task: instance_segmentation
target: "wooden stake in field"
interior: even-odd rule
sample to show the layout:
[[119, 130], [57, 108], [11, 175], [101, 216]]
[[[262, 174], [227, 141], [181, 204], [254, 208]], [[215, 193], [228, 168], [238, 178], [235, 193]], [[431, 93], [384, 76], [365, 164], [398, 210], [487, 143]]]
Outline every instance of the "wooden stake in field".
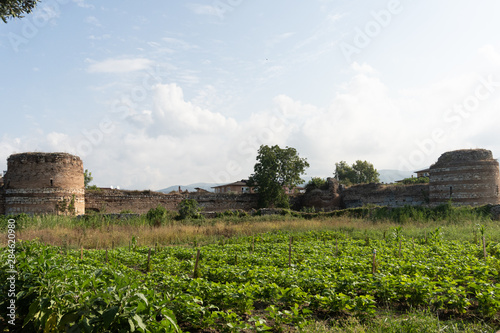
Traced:
[[373, 250], [372, 266], [372, 274], [375, 274], [376, 270], [376, 249]]
[[483, 234], [482, 238], [483, 244], [483, 252], [484, 258], [487, 258], [486, 245], [485, 237]]
[[195, 265], [193, 273], [193, 278], [196, 278], [198, 274], [198, 267], [200, 254], [200, 250], [198, 249], [197, 248], [197, 253], [196, 258]]
[[147, 267], [146, 271], [149, 272], [150, 270], [150, 264], [151, 252], [151, 248], [149, 247], [147, 262]]

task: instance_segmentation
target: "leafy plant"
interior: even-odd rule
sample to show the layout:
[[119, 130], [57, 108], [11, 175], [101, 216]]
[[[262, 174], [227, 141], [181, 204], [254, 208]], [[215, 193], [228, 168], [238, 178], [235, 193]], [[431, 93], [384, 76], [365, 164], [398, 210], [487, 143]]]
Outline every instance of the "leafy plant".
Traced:
[[185, 199], [180, 202], [179, 207], [179, 215], [180, 219], [195, 219], [200, 217], [199, 213], [201, 210], [199, 206], [197, 201], [193, 199]]
[[168, 213], [168, 211], [163, 206], [159, 205], [155, 208], [151, 208], [148, 212], [147, 211], [146, 218], [150, 226], [158, 227], [162, 225], [167, 217]]

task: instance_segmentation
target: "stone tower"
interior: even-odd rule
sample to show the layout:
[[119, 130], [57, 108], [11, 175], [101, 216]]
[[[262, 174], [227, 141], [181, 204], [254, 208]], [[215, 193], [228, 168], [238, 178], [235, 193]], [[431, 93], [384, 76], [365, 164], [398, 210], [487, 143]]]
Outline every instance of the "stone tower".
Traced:
[[475, 206], [489, 204], [500, 204], [499, 189], [500, 182], [499, 165], [498, 161], [493, 158], [491, 151], [483, 149], [470, 149], [453, 151], [442, 154], [436, 163], [430, 167], [429, 199], [431, 205], [437, 205], [445, 203], [451, 199], [453, 204]]
[[5, 214], [17, 214], [21, 213], [36, 214], [85, 214], [85, 198], [83, 164], [79, 157], [65, 153], [41, 153], [35, 152], [31, 153], [12, 154], [8, 159], [8, 169], [4, 179]]

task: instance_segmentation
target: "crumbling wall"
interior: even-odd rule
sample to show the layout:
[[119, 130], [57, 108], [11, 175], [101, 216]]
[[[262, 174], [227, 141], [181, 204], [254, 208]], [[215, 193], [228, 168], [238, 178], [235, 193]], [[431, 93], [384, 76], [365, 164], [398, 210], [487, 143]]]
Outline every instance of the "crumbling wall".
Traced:
[[392, 207], [402, 207], [408, 205], [413, 206], [424, 205], [428, 204], [429, 199], [428, 195], [429, 191], [429, 184], [416, 184], [412, 185], [394, 184], [388, 185], [371, 183], [373, 184], [355, 185], [344, 189], [341, 193], [342, 203], [342, 208], [351, 208], [358, 207], [369, 204]]
[[17, 214], [21, 213], [38, 214], [54, 214], [67, 213], [68, 206], [74, 206], [74, 214], [83, 214], [85, 209], [83, 163], [79, 157], [65, 153], [36, 153], [29, 153], [13, 154], [7, 159], [8, 169], [4, 179], [5, 214]]
[[244, 210], [248, 210], [257, 208], [258, 199], [256, 194], [225, 194], [203, 193], [164, 194], [160, 192], [146, 191], [133, 191], [100, 189], [98, 190], [87, 191], [85, 198], [87, 212], [94, 211], [104, 213], [119, 213], [125, 211], [131, 211], [135, 213], [144, 214], [150, 209], [160, 205], [169, 210], [177, 210], [180, 202], [184, 199], [195, 199], [204, 211], [216, 211], [235, 210], [239, 209]]
[[431, 205], [437, 205], [445, 203], [451, 199], [452, 203], [459, 205], [467, 205], [476, 206], [488, 204], [500, 204], [499, 188], [500, 184], [499, 163], [494, 159], [491, 151], [483, 149], [470, 149], [468, 150], [460, 150], [449, 152], [442, 154], [436, 163], [430, 167], [430, 201]]
[[5, 194], [3, 188], [0, 188], [0, 214], [5, 214]]
[[341, 209], [340, 185], [336, 179], [332, 178], [327, 178], [328, 185], [328, 189], [316, 189], [309, 191], [302, 195], [291, 198], [291, 204], [294, 209], [299, 210], [305, 207], [308, 208], [313, 208], [317, 210], [329, 211]]

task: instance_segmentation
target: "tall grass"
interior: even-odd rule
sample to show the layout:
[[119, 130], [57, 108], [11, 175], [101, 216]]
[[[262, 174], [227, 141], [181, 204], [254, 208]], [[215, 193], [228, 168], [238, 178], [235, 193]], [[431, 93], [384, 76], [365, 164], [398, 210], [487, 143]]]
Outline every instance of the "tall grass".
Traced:
[[[279, 230], [291, 232], [331, 230], [341, 232], [352, 238], [367, 239], [379, 239], [390, 237], [395, 228], [402, 227], [402, 234], [409, 239], [422, 239], [439, 229], [439, 233], [443, 239], [466, 241], [478, 241], [480, 225], [485, 228], [488, 241], [500, 241], [500, 226], [490, 218], [488, 206], [478, 208], [462, 207], [458, 208], [450, 205], [444, 205], [433, 209], [421, 207], [386, 208], [373, 206], [326, 213], [302, 213], [283, 210], [281, 215], [251, 216], [244, 214], [221, 214], [214, 219], [205, 218], [180, 220], [175, 212], [168, 212], [160, 222], [148, 220], [147, 215], [123, 215], [115, 216], [98, 214], [79, 217], [47, 215], [35, 216], [21, 215], [14, 217], [16, 224], [17, 239], [26, 240], [38, 239], [46, 243], [65, 247], [106, 248], [128, 245], [133, 236], [138, 240], [138, 245], [148, 246], [161, 245], [197, 244], [217, 242], [226, 238], [252, 235]], [[5, 231], [7, 217], [2, 217], [0, 227]], [[0, 241], [1, 246], [7, 244], [4, 236]]]

